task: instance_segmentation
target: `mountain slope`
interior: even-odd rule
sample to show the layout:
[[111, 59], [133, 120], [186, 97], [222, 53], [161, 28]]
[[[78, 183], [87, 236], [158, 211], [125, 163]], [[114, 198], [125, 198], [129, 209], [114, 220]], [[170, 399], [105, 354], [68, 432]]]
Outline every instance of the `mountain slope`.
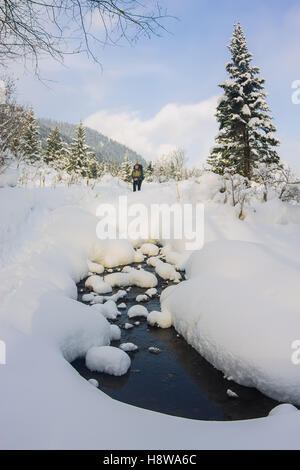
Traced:
[[[124, 159], [125, 154], [127, 150], [129, 160], [135, 162], [137, 160], [144, 165], [146, 163], [142, 156], [138, 154], [124, 145], [107, 137], [95, 130], [86, 127], [86, 142], [96, 153], [99, 160], [106, 160], [121, 163]], [[70, 144], [76, 132], [76, 125], [69, 123], [56, 121], [51, 119], [39, 118], [38, 121], [40, 136], [44, 147], [49, 132], [57, 126], [61, 130], [62, 138], [67, 144]]]

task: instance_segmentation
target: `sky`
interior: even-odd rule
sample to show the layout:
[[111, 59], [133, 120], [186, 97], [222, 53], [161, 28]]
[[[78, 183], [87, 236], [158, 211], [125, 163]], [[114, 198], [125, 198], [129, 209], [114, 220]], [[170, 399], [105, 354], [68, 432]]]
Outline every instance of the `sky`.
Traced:
[[[153, 160], [176, 147], [184, 148], [190, 165], [199, 166], [203, 164], [213, 144], [217, 129], [217, 124], [214, 116], [217, 99], [223, 91], [217, 86], [226, 78], [225, 64], [231, 59], [227, 46], [232, 35], [233, 24], [240, 21], [246, 35], [249, 49], [254, 55], [253, 64], [258, 65], [266, 82], [268, 99], [281, 142], [280, 156], [300, 174], [300, 105], [292, 103], [292, 83], [300, 78], [300, 0], [160, 0], [161, 5], [167, 7], [170, 14], [178, 18], [166, 20], [167, 33], [149, 40], [145, 38], [133, 46], [125, 43], [114, 47], [110, 46], [98, 50], [102, 68], [88, 60], [84, 54], [77, 54], [69, 57], [64, 66], [49, 59], [42, 60], [40, 66], [43, 83], [36, 78], [29, 66], [25, 72], [21, 63], [13, 66], [14, 75], [18, 78], [18, 95], [22, 102], [33, 106], [37, 116], [75, 123], [82, 119], [85, 124], [127, 145], [148, 159]], [[145, 0], [145, 5], [152, 0]]]

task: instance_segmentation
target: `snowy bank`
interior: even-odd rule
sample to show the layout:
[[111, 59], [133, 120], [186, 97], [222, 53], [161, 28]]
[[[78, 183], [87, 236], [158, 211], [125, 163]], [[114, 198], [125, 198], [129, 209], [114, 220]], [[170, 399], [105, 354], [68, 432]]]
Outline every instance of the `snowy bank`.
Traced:
[[[7, 344], [7, 365], [0, 365], [1, 397], [0, 406], [0, 448], [7, 449], [169, 449], [297, 448], [300, 425], [300, 413], [293, 408], [281, 408], [266, 418], [241, 422], [204, 422], [174, 417], [140, 409], [113, 400], [80, 376], [69, 363], [77, 357], [84, 357], [90, 348], [109, 345], [111, 340], [118, 339], [120, 331], [110, 326], [102, 314], [92, 307], [77, 302], [76, 283], [87, 276], [89, 268], [87, 261], [112, 264], [104, 258], [102, 248], [95, 237], [95, 215], [99, 200], [115, 203], [116, 197], [127, 189], [110, 181], [92, 190], [75, 186], [71, 188], [43, 189], [0, 188], [0, 199], [8, 202], [0, 208], [1, 269], [0, 274], [0, 339]], [[292, 255], [299, 244], [299, 231], [290, 226], [268, 231], [263, 225], [241, 226], [239, 221], [229, 224], [230, 211], [217, 206], [208, 208], [209, 234], [211, 238], [229, 237], [226, 227], [238, 228], [244, 239], [268, 239], [275, 253], [274, 258], [285, 251], [285, 257], [292, 265], [284, 270], [288, 280], [292, 282], [293, 261], [298, 271], [299, 257]], [[172, 289], [170, 296], [165, 295], [164, 303], [172, 312], [172, 318], [178, 331], [189, 331], [191, 343], [199, 337], [196, 327], [194, 338], [184, 318], [184, 313], [197, 324], [200, 307], [205, 296], [205, 288], [210, 289], [214, 273], [208, 269], [207, 279], [194, 268], [192, 259], [189, 270], [190, 279]], [[234, 336], [233, 329], [241, 328], [240, 319], [225, 321], [219, 311], [214, 323], [214, 331], [208, 331], [204, 338], [216, 347], [227, 346], [226, 335]], [[154, 201], [175, 202], [177, 195], [173, 185], [152, 185], [145, 185], [140, 198], [148, 204]], [[198, 185], [185, 183], [178, 189], [191, 200], [197, 200]], [[214, 300], [207, 298], [211, 313], [211, 318], [204, 312], [205, 327], [213, 328], [212, 319], [215, 312], [216, 288], [213, 293]], [[287, 312], [294, 325], [294, 301], [287, 299]], [[267, 371], [267, 378], [274, 373], [276, 359]], [[225, 329], [222, 337], [218, 323], [222, 321]], [[292, 374], [282, 371], [283, 376], [293, 381]], [[283, 365], [280, 348], [279, 363], [279, 371]], [[290, 329], [283, 329], [284, 338], [288, 337]], [[277, 330], [283, 323], [277, 319], [275, 323]], [[224, 277], [221, 270], [217, 277], [217, 282]], [[245, 329], [252, 329], [249, 318]], [[126, 422], [127, 432], [119, 425]], [[190, 290], [193, 294], [190, 300], [186, 295]], [[176, 253], [176, 242], [170, 249]], [[242, 358], [247, 354], [241, 346]], [[266, 289], [271, 289], [273, 285], [269, 282]], [[247, 279], [241, 280], [242, 288]], [[227, 279], [228, 286], [233, 284]]]

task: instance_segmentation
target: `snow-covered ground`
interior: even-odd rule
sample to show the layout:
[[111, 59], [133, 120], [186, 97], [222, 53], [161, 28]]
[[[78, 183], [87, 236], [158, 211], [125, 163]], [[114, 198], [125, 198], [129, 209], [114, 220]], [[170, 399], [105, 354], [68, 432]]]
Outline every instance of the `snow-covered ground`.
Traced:
[[[161, 314], [152, 314], [152, 322], [161, 321], [164, 327], [172, 323], [188, 342], [225, 374], [242, 384], [255, 386], [269, 395], [285, 402], [300, 403], [300, 367], [291, 363], [291, 343], [300, 336], [299, 297], [300, 251], [300, 206], [284, 204], [276, 200], [255, 204], [256, 212], [248, 210], [245, 221], [239, 220], [233, 207], [218, 203], [216, 186], [210, 178], [194, 182], [155, 184], [144, 184], [142, 193], [132, 194], [128, 185], [110, 177], [105, 179], [93, 189], [82, 187], [0, 188], [0, 229], [0, 339], [6, 343], [6, 365], [0, 365], [1, 390], [0, 413], [0, 448], [107, 448], [190, 449], [213, 448], [299, 448], [300, 414], [293, 406], [283, 405], [266, 418], [240, 422], [203, 422], [173, 417], [139, 409], [113, 400], [79, 375], [68, 362], [97, 350], [91, 348], [107, 346], [119, 333], [96, 308], [106, 307], [100, 303], [90, 306], [77, 302], [76, 283], [88, 275], [89, 269], [95, 269], [87, 260], [109, 267], [118, 264], [129, 264], [137, 252], [131, 244], [115, 242], [104, 243], [96, 238], [97, 208], [101, 202], [117, 204], [118, 196], [128, 194], [129, 202], [156, 203], [193, 202], [205, 202], [205, 244], [203, 250], [193, 253], [187, 263], [187, 280], [164, 291]], [[182, 250], [183, 243], [164, 241], [165, 263], [181, 266], [188, 256]], [[144, 283], [144, 274], [126, 269], [128, 284]], [[157, 256], [154, 248], [146, 245], [141, 252]], [[173, 266], [161, 267], [174, 275]], [[145, 290], [156, 285], [153, 281], [144, 285]]]

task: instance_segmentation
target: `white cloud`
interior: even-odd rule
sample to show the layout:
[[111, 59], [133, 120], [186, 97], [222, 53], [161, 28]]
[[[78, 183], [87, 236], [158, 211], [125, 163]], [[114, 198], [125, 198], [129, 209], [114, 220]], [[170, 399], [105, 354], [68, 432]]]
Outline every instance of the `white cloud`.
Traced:
[[200, 164], [205, 160], [213, 143], [217, 128], [216, 121], [214, 117], [217, 100], [217, 96], [198, 103], [187, 105], [182, 105], [173, 103], [165, 105], [155, 116], [149, 119], [141, 119], [137, 112], [124, 112], [116, 113], [106, 110], [102, 110], [89, 116], [85, 121], [85, 125], [94, 129], [132, 148], [146, 158], [152, 160], [176, 147], [184, 148], [191, 164]]

